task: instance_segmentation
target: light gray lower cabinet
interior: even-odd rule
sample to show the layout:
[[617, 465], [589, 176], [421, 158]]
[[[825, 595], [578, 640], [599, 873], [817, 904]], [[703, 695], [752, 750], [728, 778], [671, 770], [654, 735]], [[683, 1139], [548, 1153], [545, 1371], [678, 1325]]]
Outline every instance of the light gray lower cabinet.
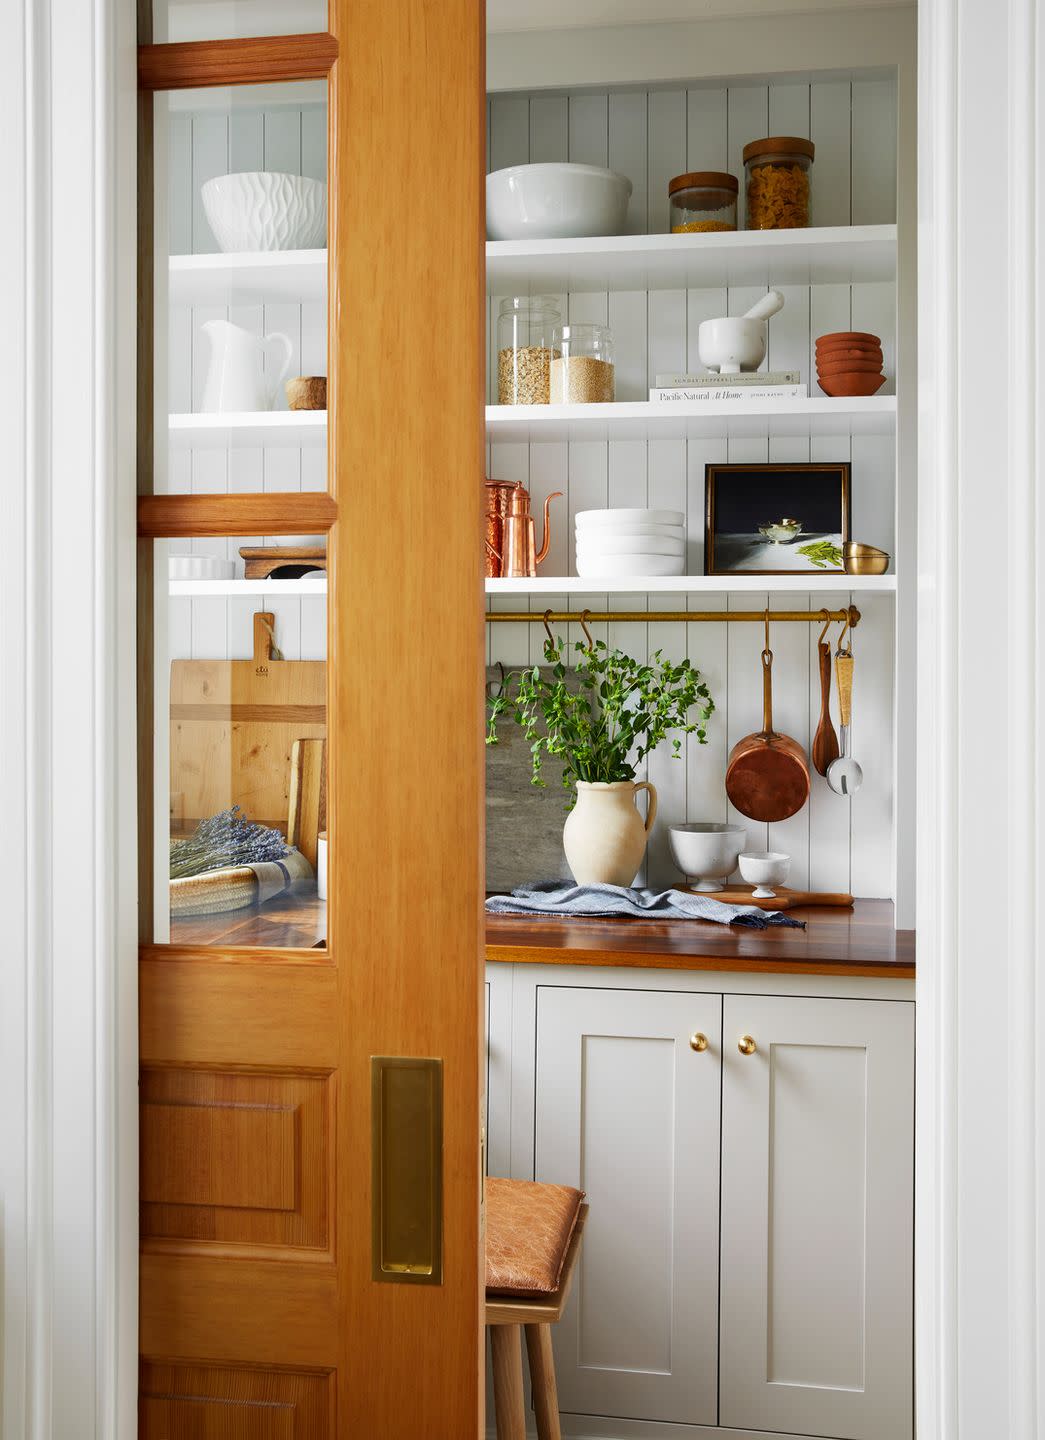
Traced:
[[[535, 989], [534, 1178], [583, 1187], [592, 1206], [573, 1298], [555, 1334], [560, 1403], [565, 1414], [609, 1417], [603, 1434], [614, 1435], [613, 1418], [860, 1440], [905, 1440], [912, 1432], [913, 1006], [907, 1002], [539, 985]], [[746, 1035], [756, 1043], [749, 1055], [737, 1048]], [[704, 1050], [690, 1044], [697, 1033], [707, 1038]]]

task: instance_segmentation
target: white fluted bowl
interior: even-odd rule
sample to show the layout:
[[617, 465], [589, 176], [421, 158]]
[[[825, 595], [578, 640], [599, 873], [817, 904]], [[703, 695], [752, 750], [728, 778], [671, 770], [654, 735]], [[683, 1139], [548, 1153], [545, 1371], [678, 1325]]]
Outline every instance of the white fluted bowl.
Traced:
[[212, 178], [201, 186], [201, 195], [206, 215], [221, 250], [226, 253], [322, 248], [327, 242], [327, 184], [310, 178], [277, 172], [238, 172]]
[[512, 166], [488, 174], [486, 181], [487, 234], [490, 240], [555, 239], [620, 235], [625, 229], [628, 202], [633, 188], [631, 180], [611, 170], [577, 163], [547, 162]]

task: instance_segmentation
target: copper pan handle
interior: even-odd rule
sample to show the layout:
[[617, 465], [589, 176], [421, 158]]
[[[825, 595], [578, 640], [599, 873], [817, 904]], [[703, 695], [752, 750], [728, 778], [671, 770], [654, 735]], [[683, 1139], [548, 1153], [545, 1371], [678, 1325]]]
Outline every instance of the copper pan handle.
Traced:
[[772, 692], [772, 672], [773, 654], [771, 650], [767, 648], [762, 651], [763, 677], [763, 733], [767, 736], [773, 735]]

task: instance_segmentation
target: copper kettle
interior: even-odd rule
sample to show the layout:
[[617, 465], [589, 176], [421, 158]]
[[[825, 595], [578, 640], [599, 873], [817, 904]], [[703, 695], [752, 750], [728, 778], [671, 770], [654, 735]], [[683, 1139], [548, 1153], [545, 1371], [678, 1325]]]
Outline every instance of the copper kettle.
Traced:
[[488, 557], [492, 550], [500, 565], [499, 574], [505, 578], [536, 577], [536, 568], [546, 557], [550, 542], [550, 504], [553, 499], [561, 497], [562, 492], [553, 492], [546, 497], [544, 504], [544, 535], [540, 551], [536, 549], [535, 526], [530, 507], [530, 496], [524, 485], [518, 484], [511, 490], [506, 513], [503, 519], [501, 545], [499, 550], [492, 545], [488, 535], [486, 544]]

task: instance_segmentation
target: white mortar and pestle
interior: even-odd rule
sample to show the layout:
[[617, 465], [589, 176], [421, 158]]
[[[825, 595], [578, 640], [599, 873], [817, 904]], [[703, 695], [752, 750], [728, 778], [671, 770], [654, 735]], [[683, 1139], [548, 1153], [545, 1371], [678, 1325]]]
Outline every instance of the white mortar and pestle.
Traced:
[[725, 375], [755, 372], [765, 356], [767, 345], [767, 321], [783, 307], [784, 298], [779, 291], [771, 290], [742, 316], [711, 319], [701, 322], [698, 332], [698, 351], [700, 360], [707, 370]]

